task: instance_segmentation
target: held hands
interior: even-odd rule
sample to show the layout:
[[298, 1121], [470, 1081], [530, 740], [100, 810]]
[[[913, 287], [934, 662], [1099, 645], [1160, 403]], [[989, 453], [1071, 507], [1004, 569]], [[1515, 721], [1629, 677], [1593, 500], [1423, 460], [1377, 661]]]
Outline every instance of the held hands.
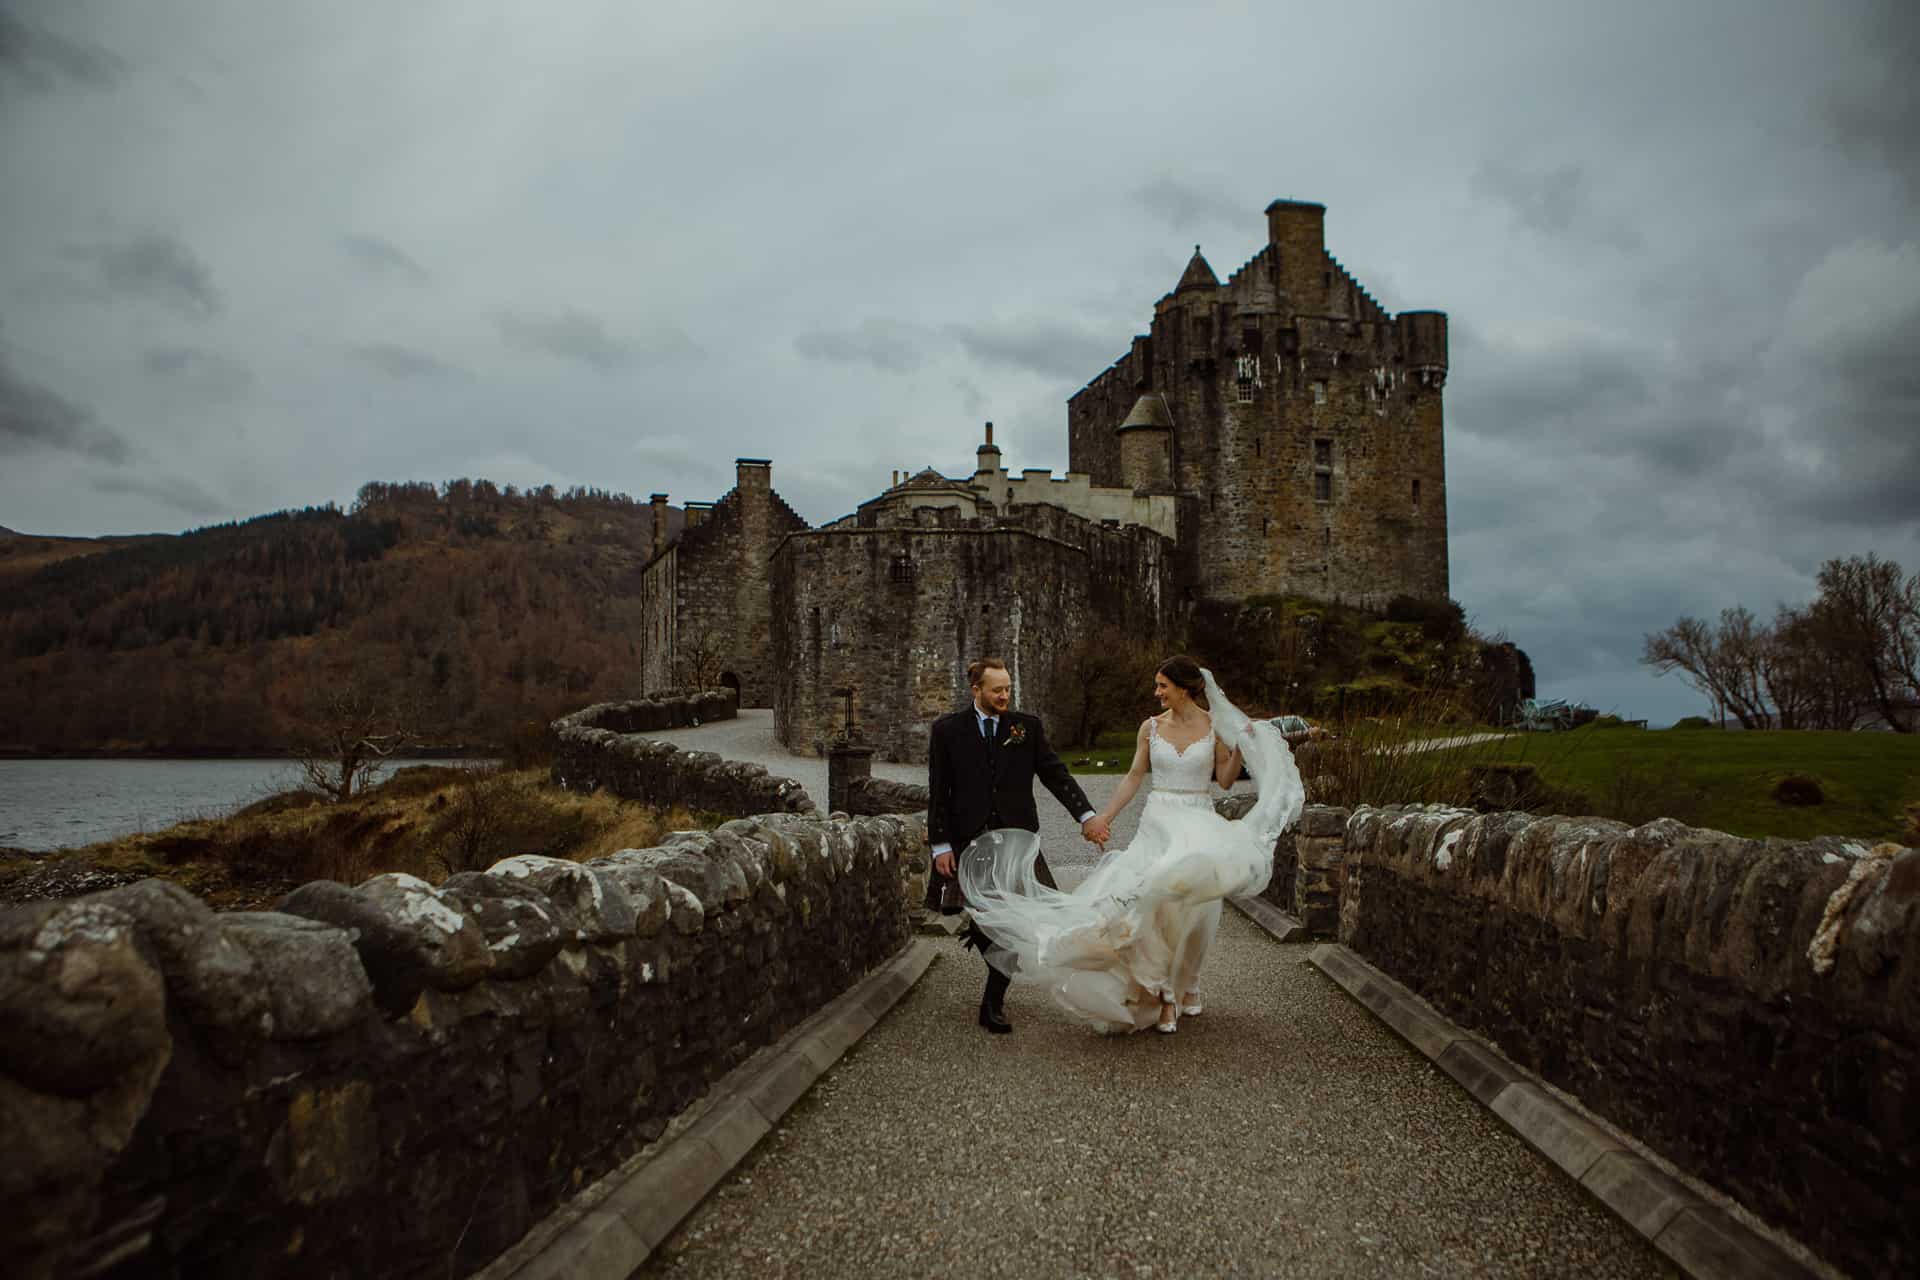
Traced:
[[1096, 815], [1089, 818], [1082, 824], [1081, 829], [1084, 838], [1104, 850], [1111, 837], [1110, 823], [1103, 817]]
[[955, 863], [955, 854], [951, 851], [934, 856], [933, 863], [934, 869], [942, 876], [950, 878], [954, 877]]

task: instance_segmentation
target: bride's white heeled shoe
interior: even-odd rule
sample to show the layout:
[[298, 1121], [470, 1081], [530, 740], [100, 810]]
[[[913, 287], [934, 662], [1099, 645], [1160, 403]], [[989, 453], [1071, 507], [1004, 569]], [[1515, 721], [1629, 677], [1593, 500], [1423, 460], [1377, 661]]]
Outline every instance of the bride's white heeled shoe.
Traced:
[[1181, 1014], [1189, 1017], [1204, 1013], [1204, 1005], [1197, 997], [1197, 993], [1190, 993], [1188, 995], [1191, 1002], [1181, 1004], [1180, 1009]]
[[1160, 1033], [1171, 1034], [1177, 1031], [1177, 1005], [1170, 1001], [1163, 1004], [1162, 1009], [1162, 1020], [1156, 1024], [1156, 1028]]

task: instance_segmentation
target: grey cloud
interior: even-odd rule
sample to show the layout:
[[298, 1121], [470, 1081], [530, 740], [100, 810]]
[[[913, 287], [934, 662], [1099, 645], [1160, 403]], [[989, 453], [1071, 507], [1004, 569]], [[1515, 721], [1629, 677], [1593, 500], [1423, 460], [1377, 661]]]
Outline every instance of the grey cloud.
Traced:
[[701, 349], [678, 328], [664, 327], [640, 340], [619, 339], [610, 334], [601, 319], [572, 307], [546, 315], [506, 313], [497, 318], [501, 334], [512, 346], [583, 364], [605, 374], [634, 365], [655, 365], [698, 357]]
[[96, 421], [92, 413], [47, 389], [23, 379], [15, 372], [4, 353], [0, 353], [0, 454], [14, 454], [40, 449], [68, 452], [112, 463], [124, 463], [131, 453], [126, 439]]
[[65, 37], [0, 7], [0, 76], [35, 91], [49, 90], [66, 83], [93, 90], [113, 87], [125, 73], [126, 63], [117, 55], [96, 43]]
[[93, 284], [109, 296], [132, 297], [157, 302], [188, 314], [209, 316], [221, 310], [221, 300], [208, 268], [187, 246], [172, 236], [149, 232], [117, 244], [71, 247], [65, 252], [69, 260], [91, 267]]
[[984, 413], [987, 407], [987, 398], [980, 388], [972, 380], [965, 378], [954, 378], [953, 383], [960, 411], [969, 417], [978, 417]]
[[235, 359], [196, 347], [173, 345], [151, 347], [143, 354], [141, 366], [151, 377], [207, 400], [231, 399], [247, 389], [253, 382], [253, 375], [246, 365]]
[[390, 343], [362, 344], [351, 349], [351, 354], [394, 378], [407, 379], [443, 376], [457, 371], [454, 367], [431, 355], [402, 345]]
[[1920, 202], [1920, 83], [1914, 70], [1920, 66], [1920, 9], [1909, 0], [1878, 0], [1867, 27], [1873, 66], [1849, 76], [1842, 87], [1835, 90], [1828, 104], [1827, 119], [1835, 137], [1850, 153], [1885, 167], [1904, 183], [1909, 202]]
[[969, 357], [984, 365], [1011, 368], [1081, 383], [1097, 375], [1124, 352], [1124, 345], [1107, 336], [1048, 321], [1036, 321], [993, 325], [953, 325], [948, 328]]
[[424, 284], [430, 280], [430, 273], [413, 258], [393, 244], [377, 237], [360, 234], [351, 234], [341, 238], [342, 250], [358, 265], [374, 274], [392, 277], [414, 284]]
[[794, 340], [794, 348], [803, 358], [829, 363], [866, 365], [885, 373], [909, 373], [919, 368], [925, 359], [928, 335], [916, 325], [869, 318], [852, 328], [837, 330], [818, 330], [798, 335]]
[[1249, 210], [1243, 204], [1220, 192], [1181, 182], [1169, 177], [1162, 177], [1137, 188], [1132, 194], [1135, 201], [1145, 212], [1172, 230], [1181, 231], [1206, 226], [1230, 226], [1237, 229], [1246, 224]]
[[1511, 343], [1495, 344], [1465, 325], [1453, 327], [1448, 417], [1468, 432], [1493, 438], [1536, 441], [1551, 425], [1573, 422], [1592, 430], [1598, 419], [1617, 419], [1641, 412], [1653, 399], [1646, 353], [1593, 342], [1530, 349]]
[[93, 482], [92, 487], [96, 492], [109, 495], [131, 495], [151, 499], [191, 516], [210, 517], [227, 513], [228, 507], [200, 485], [187, 477], [141, 469], [134, 469], [100, 478]]
[[1534, 170], [1501, 159], [1484, 162], [1474, 175], [1473, 186], [1478, 193], [1505, 207], [1521, 226], [1546, 236], [1579, 238], [1610, 247], [1626, 250], [1641, 248], [1642, 238], [1635, 229], [1594, 209], [1584, 169], [1571, 162]]

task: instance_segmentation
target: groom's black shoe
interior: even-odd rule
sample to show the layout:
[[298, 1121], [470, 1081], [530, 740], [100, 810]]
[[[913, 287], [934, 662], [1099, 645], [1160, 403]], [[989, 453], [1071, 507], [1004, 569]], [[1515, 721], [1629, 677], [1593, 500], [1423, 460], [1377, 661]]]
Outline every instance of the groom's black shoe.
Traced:
[[1003, 1009], [998, 1002], [982, 1002], [979, 1012], [979, 1024], [992, 1034], [1010, 1034], [1014, 1028], [1006, 1018]]

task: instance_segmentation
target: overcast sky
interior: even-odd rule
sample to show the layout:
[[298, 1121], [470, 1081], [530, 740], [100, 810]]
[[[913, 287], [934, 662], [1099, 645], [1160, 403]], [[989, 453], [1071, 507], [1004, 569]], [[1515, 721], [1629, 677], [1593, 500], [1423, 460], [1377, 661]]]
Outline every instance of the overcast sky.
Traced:
[[731, 486], [735, 456], [772, 457], [776, 488], [813, 523], [843, 515], [906, 466], [969, 472], [981, 422], [992, 418], [1009, 467], [1066, 467], [1065, 399], [1126, 350], [1199, 241], [1222, 278], [1262, 247], [1265, 204], [1280, 196], [1324, 202], [1329, 248], [1389, 310], [1445, 309], [1454, 339], [1446, 405], [1453, 592], [1482, 630], [1503, 632], [1532, 653], [1543, 691], [1661, 723], [1703, 708], [1692, 692], [1637, 665], [1642, 635], [1686, 614], [1807, 600], [1822, 560], [1873, 551], [1920, 570], [1920, 5], [1747, 0], [1612, 3], [1186, 4], [1133, 14], [1111, 4], [727, 3], [723, 0], [312, 0], [0, 0], [0, 526], [59, 535], [171, 530], [351, 496], [365, 480], [476, 478], [714, 499]]

